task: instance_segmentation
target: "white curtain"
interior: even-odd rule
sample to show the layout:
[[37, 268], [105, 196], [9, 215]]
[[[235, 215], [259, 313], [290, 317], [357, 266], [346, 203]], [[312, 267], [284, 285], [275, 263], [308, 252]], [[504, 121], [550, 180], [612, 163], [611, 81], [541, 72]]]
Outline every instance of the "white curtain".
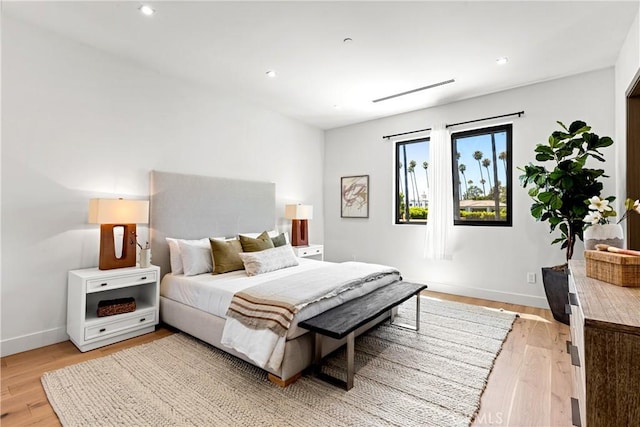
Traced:
[[424, 254], [426, 258], [437, 260], [451, 260], [450, 249], [447, 244], [448, 235], [453, 225], [452, 163], [450, 133], [444, 124], [433, 125], [430, 135], [429, 150], [429, 162], [428, 175], [430, 184], [427, 192], [428, 202], [428, 219], [426, 228], [425, 247]]

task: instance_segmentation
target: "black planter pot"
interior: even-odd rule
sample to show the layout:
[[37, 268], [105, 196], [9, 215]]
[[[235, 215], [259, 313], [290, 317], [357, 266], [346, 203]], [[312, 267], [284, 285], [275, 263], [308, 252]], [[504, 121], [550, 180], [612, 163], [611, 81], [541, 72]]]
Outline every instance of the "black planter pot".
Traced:
[[556, 320], [569, 326], [569, 315], [565, 311], [565, 307], [568, 302], [568, 273], [567, 269], [559, 270], [550, 267], [542, 268], [542, 275], [545, 293], [554, 318]]

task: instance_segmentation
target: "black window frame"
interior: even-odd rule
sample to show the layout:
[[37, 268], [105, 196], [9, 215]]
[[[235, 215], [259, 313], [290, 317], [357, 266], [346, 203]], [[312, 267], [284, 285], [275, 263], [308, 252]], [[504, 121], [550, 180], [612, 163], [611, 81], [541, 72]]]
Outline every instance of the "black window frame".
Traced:
[[[454, 207], [453, 218], [455, 226], [487, 226], [512, 227], [513, 210], [512, 189], [512, 153], [513, 125], [511, 123], [488, 127], [451, 133], [452, 163], [453, 195], [453, 201]], [[488, 135], [506, 132], [506, 151], [507, 155], [506, 162], [506, 218], [504, 221], [500, 220], [465, 220], [459, 219], [460, 211], [460, 195], [459, 174], [457, 154], [457, 139], [483, 135]], [[492, 162], [497, 168], [496, 158], [492, 158]]]
[[[422, 220], [406, 221], [400, 221], [400, 197], [399, 197], [401, 186], [401, 177], [399, 163], [401, 159], [401, 146], [416, 143], [427, 143], [427, 151], [430, 140], [430, 137], [422, 137], [414, 139], [395, 142], [395, 184], [394, 223], [397, 225], [426, 225], [427, 219]], [[405, 194], [405, 206], [408, 206], [408, 194]], [[406, 166], [406, 159], [402, 158], [402, 163]], [[404, 183], [406, 189], [406, 182], [405, 184]]]

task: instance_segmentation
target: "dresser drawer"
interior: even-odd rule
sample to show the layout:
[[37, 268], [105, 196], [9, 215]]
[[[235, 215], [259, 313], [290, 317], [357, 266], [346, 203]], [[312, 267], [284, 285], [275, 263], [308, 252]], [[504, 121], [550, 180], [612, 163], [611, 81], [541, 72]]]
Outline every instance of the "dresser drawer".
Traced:
[[121, 276], [111, 277], [100, 279], [87, 280], [87, 293], [104, 291], [104, 290], [152, 282], [155, 282], [157, 278], [155, 271], [145, 271], [140, 273]]
[[141, 311], [133, 316], [117, 321], [106, 323], [102, 323], [92, 326], [85, 327], [85, 340], [89, 340], [100, 337], [101, 338], [116, 333], [120, 333], [129, 329], [136, 329], [144, 325], [155, 324], [155, 309]]

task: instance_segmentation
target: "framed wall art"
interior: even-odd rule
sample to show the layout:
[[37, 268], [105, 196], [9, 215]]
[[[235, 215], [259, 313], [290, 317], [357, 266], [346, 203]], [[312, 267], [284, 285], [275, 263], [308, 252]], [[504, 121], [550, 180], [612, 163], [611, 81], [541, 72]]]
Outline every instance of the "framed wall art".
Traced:
[[359, 175], [357, 176], [351, 176], [341, 177], [341, 218], [369, 218], [369, 175]]

